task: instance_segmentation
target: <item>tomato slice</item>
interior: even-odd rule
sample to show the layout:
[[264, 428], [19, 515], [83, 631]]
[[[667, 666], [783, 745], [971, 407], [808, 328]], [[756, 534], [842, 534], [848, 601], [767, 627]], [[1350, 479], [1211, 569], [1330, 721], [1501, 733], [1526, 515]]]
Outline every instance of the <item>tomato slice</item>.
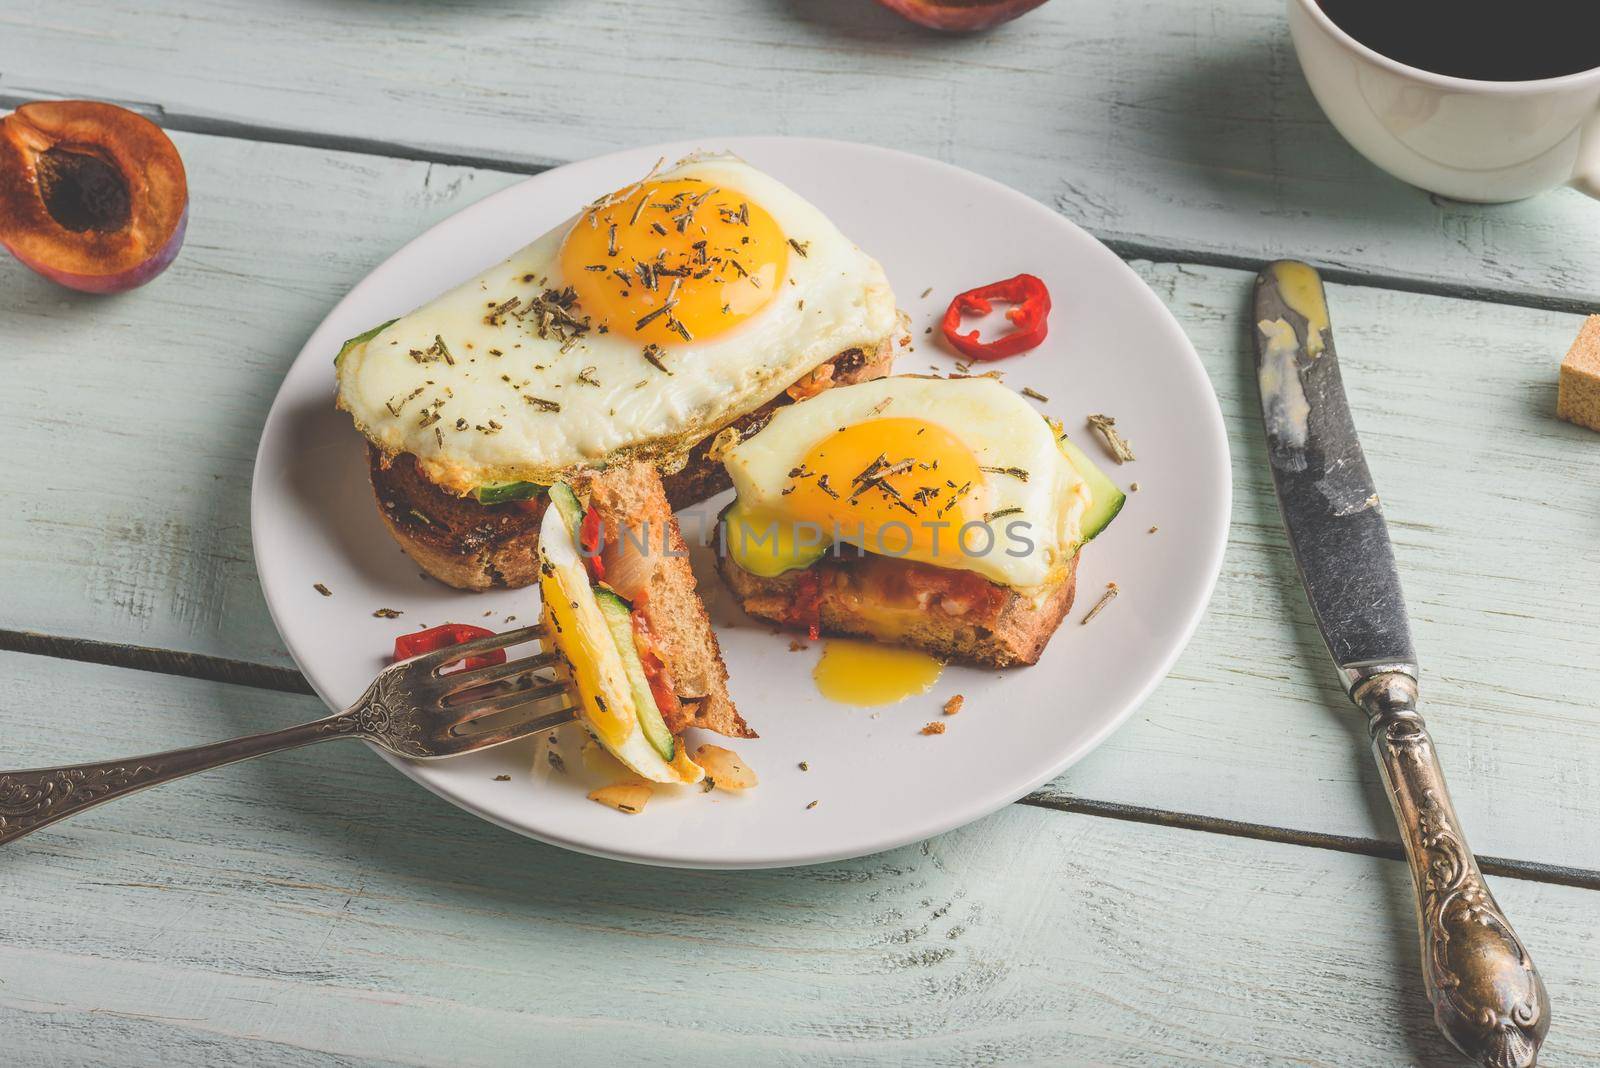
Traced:
[[679, 734], [683, 726], [680, 700], [676, 693], [672, 674], [662, 655], [659, 643], [645, 616], [639, 609], [644, 600], [643, 596], [635, 604], [630, 619], [633, 629], [636, 649], [657, 708], [669, 729]]
[[809, 640], [815, 641], [820, 639], [820, 612], [821, 590], [820, 577], [815, 570], [807, 570], [799, 576], [795, 593], [790, 608], [791, 621], [796, 624], [805, 626]]
[[580, 549], [592, 581], [597, 583], [605, 581], [605, 568], [601, 556], [602, 542], [601, 520], [595, 508], [591, 505], [585, 513], [580, 527], [579, 538]]

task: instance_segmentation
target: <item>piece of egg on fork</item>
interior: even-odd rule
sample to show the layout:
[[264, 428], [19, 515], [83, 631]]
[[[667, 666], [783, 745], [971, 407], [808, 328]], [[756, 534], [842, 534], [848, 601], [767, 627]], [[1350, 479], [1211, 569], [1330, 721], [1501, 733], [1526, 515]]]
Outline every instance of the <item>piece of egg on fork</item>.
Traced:
[[541, 525], [540, 539], [542, 612], [547, 638], [559, 652], [579, 697], [579, 714], [584, 727], [610, 754], [648, 781], [666, 783], [696, 783], [704, 777], [704, 771], [688, 757], [681, 740], [672, 740], [670, 760], [654, 747], [642, 727], [634, 687], [600, 605], [562, 508], [547, 507]]

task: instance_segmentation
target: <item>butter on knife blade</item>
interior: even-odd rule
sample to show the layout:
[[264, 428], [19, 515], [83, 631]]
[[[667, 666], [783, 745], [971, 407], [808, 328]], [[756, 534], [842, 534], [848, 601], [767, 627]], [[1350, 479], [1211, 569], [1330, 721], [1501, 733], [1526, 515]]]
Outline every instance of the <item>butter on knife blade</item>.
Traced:
[[1362, 452], [1344, 392], [1328, 309], [1319, 275], [1305, 263], [1284, 260], [1270, 265], [1258, 276], [1254, 309], [1258, 380], [1273, 478], [1289, 539], [1322, 635], [1341, 671], [1360, 663], [1414, 663], [1415, 658], [1398, 577], [1377, 493]]
[[1295, 359], [1302, 349], [1310, 360], [1323, 354], [1331, 325], [1319, 275], [1308, 265], [1294, 261], [1280, 261], [1269, 268], [1278, 296], [1287, 310], [1298, 314], [1303, 322], [1303, 336], [1283, 317], [1257, 320], [1262, 352], [1259, 375], [1265, 419], [1277, 428], [1279, 438], [1291, 448], [1281, 458], [1296, 469], [1304, 468], [1304, 458], [1300, 451], [1307, 445], [1309, 406]]

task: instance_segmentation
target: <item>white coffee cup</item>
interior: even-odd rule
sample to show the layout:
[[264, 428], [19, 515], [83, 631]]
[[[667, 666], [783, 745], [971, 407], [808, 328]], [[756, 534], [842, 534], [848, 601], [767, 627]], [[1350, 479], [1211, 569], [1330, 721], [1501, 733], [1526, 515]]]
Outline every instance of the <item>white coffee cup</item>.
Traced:
[[1600, 67], [1565, 76], [1533, 81], [1486, 81], [1440, 75], [1400, 63], [1361, 44], [1332, 21], [1315, 0], [1287, 0], [1291, 34], [1304, 74], [1319, 104], [1342, 135], [1370, 161], [1404, 181], [1453, 199], [1482, 202], [1515, 201], [1568, 183], [1600, 198]]

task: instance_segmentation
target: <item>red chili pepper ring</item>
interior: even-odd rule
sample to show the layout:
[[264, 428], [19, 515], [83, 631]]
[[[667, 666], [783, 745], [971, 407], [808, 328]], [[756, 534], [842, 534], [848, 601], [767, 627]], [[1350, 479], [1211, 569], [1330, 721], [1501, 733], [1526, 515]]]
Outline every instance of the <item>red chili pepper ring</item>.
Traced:
[[[395, 640], [394, 659], [398, 661], [481, 638], [493, 636], [493, 631], [473, 625], [447, 623], [421, 631], [400, 635]], [[458, 670], [465, 670], [505, 663], [507, 659], [505, 650], [495, 650], [484, 655], [467, 658]]]
[[[1047, 336], [1051, 302], [1048, 290], [1042, 280], [1030, 274], [1020, 274], [1015, 277], [969, 290], [956, 296], [948, 307], [941, 324], [942, 331], [952, 346], [968, 358], [976, 360], [995, 360], [1026, 352], [1038, 346]], [[1012, 331], [986, 342], [981, 340], [977, 328], [964, 334], [959, 331], [964, 316], [981, 316], [992, 312], [994, 300], [1014, 305], [1004, 313], [1014, 327]]]

